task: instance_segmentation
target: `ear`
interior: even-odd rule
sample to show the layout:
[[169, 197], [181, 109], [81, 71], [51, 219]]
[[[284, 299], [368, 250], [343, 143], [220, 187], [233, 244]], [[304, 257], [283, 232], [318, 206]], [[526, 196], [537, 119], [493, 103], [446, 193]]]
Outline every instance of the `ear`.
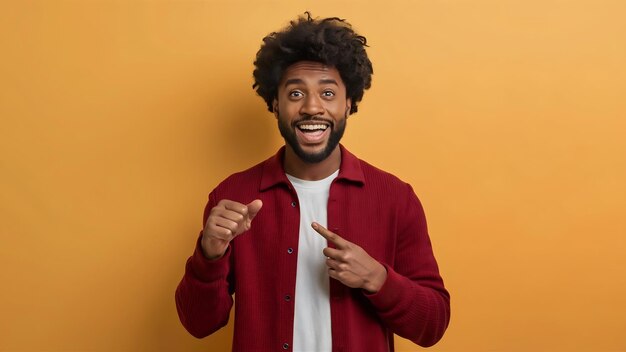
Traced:
[[277, 98], [276, 97], [273, 101], [272, 106], [273, 104], [272, 109], [276, 119], [279, 115], [278, 102]]
[[351, 100], [352, 99], [348, 98], [346, 100], [346, 114], [345, 112], [346, 118], [349, 116], [350, 116], [351, 104]]

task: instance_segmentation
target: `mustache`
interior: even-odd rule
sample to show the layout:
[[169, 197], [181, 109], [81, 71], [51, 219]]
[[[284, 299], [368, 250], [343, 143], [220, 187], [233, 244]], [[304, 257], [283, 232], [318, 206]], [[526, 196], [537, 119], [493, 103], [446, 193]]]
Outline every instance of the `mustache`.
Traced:
[[297, 125], [295, 124], [302, 122], [309, 121], [316, 122], [314, 121], [324, 122], [332, 126], [334, 125], [333, 121], [329, 119], [327, 119], [317, 115], [301, 115], [298, 119], [293, 121], [291, 125]]

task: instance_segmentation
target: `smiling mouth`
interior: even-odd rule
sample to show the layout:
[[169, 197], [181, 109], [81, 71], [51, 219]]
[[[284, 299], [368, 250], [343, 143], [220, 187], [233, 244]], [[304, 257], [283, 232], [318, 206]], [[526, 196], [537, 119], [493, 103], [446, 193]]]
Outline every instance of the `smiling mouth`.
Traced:
[[328, 134], [331, 130], [331, 124], [327, 122], [323, 121], [318, 121], [309, 120], [307, 121], [303, 121], [296, 124], [296, 134], [300, 136], [300, 143], [307, 145], [316, 145], [324, 142]]
[[329, 126], [327, 124], [319, 123], [302, 123], [295, 127], [297, 128], [304, 133], [317, 133], [325, 131]]

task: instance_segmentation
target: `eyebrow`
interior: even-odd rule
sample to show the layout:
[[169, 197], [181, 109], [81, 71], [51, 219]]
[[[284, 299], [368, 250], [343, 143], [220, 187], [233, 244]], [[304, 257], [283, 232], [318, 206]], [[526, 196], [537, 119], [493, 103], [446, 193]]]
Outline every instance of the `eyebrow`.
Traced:
[[[305, 82], [301, 79], [297, 78], [293, 78], [285, 81], [284, 86], [287, 86], [293, 84], [300, 84]], [[323, 79], [319, 80], [320, 85], [321, 84], [333, 84], [337, 86], [338, 86], [338, 82], [336, 80], [332, 79]]]

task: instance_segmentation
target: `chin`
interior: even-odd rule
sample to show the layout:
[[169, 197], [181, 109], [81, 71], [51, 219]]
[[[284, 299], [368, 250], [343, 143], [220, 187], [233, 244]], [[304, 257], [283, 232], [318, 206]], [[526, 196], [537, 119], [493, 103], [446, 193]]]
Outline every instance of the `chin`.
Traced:
[[321, 162], [325, 160], [331, 155], [335, 148], [330, 149], [328, 144], [327, 144], [313, 152], [308, 152], [300, 146], [296, 149], [295, 147], [294, 150], [295, 154], [304, 162], [307, 163], [312, 164]]

